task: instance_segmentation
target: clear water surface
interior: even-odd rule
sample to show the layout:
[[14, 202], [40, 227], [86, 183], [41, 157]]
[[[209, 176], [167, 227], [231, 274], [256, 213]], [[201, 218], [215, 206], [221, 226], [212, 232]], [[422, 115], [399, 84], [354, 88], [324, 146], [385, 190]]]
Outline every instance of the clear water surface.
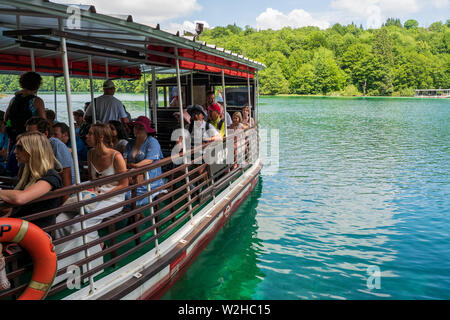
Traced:
[[[193, 263], [184, 275], [167, 293], [162, 299], [435, 299], [450, 299], [450, 101], [434, 99], [341, 99], [337, 98], [263, 97], [261, 101], [261, 127], [269, 129], [279, 129], [280, 155], [278, 172], [272, 176], [263, 171], [256, 189]], [[143, 95], [118, 95], [134, 118], [144, 113]], [[65, 98], [62, 94], [58, 99], [59, 111], [58, 120], [66, 121]], [[74, 110], [83, 106], [84, 102], [90, 100], [89, 95], [74, 95]], [[49, 108], [53, 109], [53, 95], [41, 95]], [[5, 110], [10, 97], [0, 98], [0, 109]], [[380, 270], [380, 278], [375, 277], [371, 270]]]

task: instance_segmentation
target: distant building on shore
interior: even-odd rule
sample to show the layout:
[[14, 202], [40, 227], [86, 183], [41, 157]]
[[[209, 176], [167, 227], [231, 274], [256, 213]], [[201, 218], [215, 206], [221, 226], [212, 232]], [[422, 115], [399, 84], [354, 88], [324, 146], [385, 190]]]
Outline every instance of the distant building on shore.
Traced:
[[450, 89], [418, 89], [420, 90], [415, 90], [415, 97], [424, 98], [450, 98]]

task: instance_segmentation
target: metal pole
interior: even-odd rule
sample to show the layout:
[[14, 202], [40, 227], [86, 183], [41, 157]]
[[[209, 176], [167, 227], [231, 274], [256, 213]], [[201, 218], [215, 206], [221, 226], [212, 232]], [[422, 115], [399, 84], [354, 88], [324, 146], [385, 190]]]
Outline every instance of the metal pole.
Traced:
[[254, 75], [253, 82], [253, 101], [255, 105], [255, 124], [258, 123], [258, 109], [256, 93], [256, 75], [254, 72], [253, 77]]
[[109, 70], [108, 59], [105, 59], [105, 75], [107, 81], [109, 78]]
[[190, 85], [191, 89], [191, 104], [193, 107], [194, 103], [194, 72], [192, 72], [191, 75], [191, 81]]
[[35, 58], [34, 51], [35, 50], [31, 49], [30, 50], [31, 66], [32, 72], [35, 72]]
[[[17, 30], [20, 30], [21, 28], [21, 22], [20, 15], [16, 15], [16, 26]], [[18, 36], [18, 40], [21, 41], [22, 41], [22, 36]]]
[[164, 91], [164, 107], [168, 108], [166, 107], [168, 107], [167, 98], [167, 88], [165, 85], [163, 89]]
[[93, 81], [92, 59], [92, 56], [88, 56], [88, 65], [89, 73], [90, 89], [91, 101], [93, 118], [92, 123], [95, 124], [96, 124], [97, 121], [96, 116], [96, 110], [94, 94]]
[[54, 107], [55, 115], [55, 119], [57, 119], [57, 81], [56, 76], [52, 77], [54, 78]]
[[145, 71], [143, 75], [144, 79], [144, 113], [146, 117], [147, 115], [147, 85], [146, 78], [146, 74]]
[[158, 103], [157, 98], [156, 75], [156, 68], [154, 67], [152, 67], [152, 91], [153, 111], [153, 119], [155, 127], [155, 130], [158, 131], [157, 112], [157, 105]]
[[[222, 94], [224, 106], [224, 113], [225, 131], [225, 137], [228, 137], [228, 131], [226, 121], [227, 110], [226, 95], [225, 82], [224, 69], [222, 69], [222, 89], [223, 93]], [[219, 130], [220, 132], [220, 127]]]
[[[177, 77], [178, 93], [179, 109], [180, 115], [181, 129], [183, 130], [185, 129], [184, 122], [183, 103], [181, 86], [180, 71], [179, 64], [178, 49], [179, 48], [175, 47], [176, 63], [176, 71]], [[186, 153], [186, 140], [184, 136], [184, 130], [183, 132], [183, 137], [182, 141], [183, 151], [183, 163], [186, 164], [186, 157], [184, 156]], [[188, 199], [189, 202], [191, 202], [190, 189], [191, 191], [190, 184], [190, 180], [188, 176], [186, 176], [186, 180], [187, 190], [189, 194]], [[191, 212], [190, 216], [192, 221], [193, 216], [192, 209], [192, 204], [190, 204], [189, 207], [189, 211]], [[188, 174], [188, 169], [186, 166], [185, 171], [185, 173]]]
[[[158, 254], [159, 252], [159, 243], [157, 237], [155, 240], [155, 253]], [[151, 192], [151, 186], [149, 182], [146, 186], [147, 188], [147, 192]], [[146, 171], [145, 174], [145, 178], [148, 182], [149, 178], [150, 180], [149, 176], [148, 171]], [[149, 195], [148, 198], [149, 204], [152, 204], [152, 195]], [[153, 205], [150, 209], [150, 214], [153, 215], [154, 213], [154, 209]], [[158, 232], [156, 227], [153, 231], [154, 236], [156, 237]], [[155, 225], [156, 221], [155, 217], [153, 217], [152, 220], [152, 225]]]
[[257, 85], [256, 89], [257, 95], [257, 108], [258, 112], [257, 114], [258, 118], [257, 119], [259, 124], [260, 118], [260, 105], [259, 88], [259, 73], [260, 72], [256, 71], [257, 81]]
[[248, 97], [248, 103], [250, 111], [249, 116], [249, 125], [251, 125], [252, 115], [252, 105], [251, 101], [250, 84], [250, 74], [248, 69], [247, 71], [247, 79]]
[[[64, 75], [65, 82], [67, 109], [69, 121], [69, 126], [70, 138], [72, 145], [72, 154], [74, 165], [75, 180], [77, 185], [81, 183], [80, 176], [77, 153], [76, 139], [75, 136], [74, 120], [72, 110], [71, 92], [69, 75], [68, 56], [67, 52], [66, 39], [63, 37], [61, 37], [61, 43], [62, 59]], [[89, 276], [90, 289], [92, 293], [95, 290], [94, 285], [94, 281], [93, 276]], [[63, 25], [62, 18], [58, 18], [59, 26], [60, 31], [63, 31]], [[80, 215], [83, 216], [85, 215], [84, 208], [83, 205], [80, 209]], [[78, 201], [82, 200], [81, 192], [77, 192]], [[87, 243], [86, 235], [83, 235], [83, 246]], [[85, 221], [81, 221], [82, 230], [85, 230]], [[88, 249], [85, 249], [85, 255], [89, 258], [89, 253]], [[88, 272], [91, 268], [91, 262], [89, 262], [87, 267]]]

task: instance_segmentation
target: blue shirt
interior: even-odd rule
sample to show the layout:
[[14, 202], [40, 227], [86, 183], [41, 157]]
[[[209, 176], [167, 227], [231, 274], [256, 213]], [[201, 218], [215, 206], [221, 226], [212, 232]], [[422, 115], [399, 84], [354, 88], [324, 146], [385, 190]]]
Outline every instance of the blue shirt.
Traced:
[[[79, 136], [77, 136], [75, 137], [76, 141], [77, 151], [78, 160], [81, 161], [87, 161], [87, 154], [88, 150], [86, 146]], [[68, 149], [69, 148], [72, 148], [70, 138], [67, 144]]]
[[57, 160], [61, 163], [62, 167], [62, 168], [66, 168], [70, 167], [71, 168], [72, 180], [72, 184], [75, 184], [75, 180], [74, 165], [72, 156], [69, 150], [65, 144], [60, 140], [54, 137], [50, 137], [49, 140], [53, 150], [53, 152]]
[[[0, 150], [6, 149], [6, 150], [8, 149], [9, 139], [8, 141], [8, 136], [6, 132], [2, 133], [0, 133]], [[0, 165], [4, 167], [6, 166], [5, 162], [5, 158], [1, 157], [0, 158]]]
[[[144, 160], [153, 160], [154, 163], [164, 158], [161, 149], [159, 142], [153, 136], [149, 136], [140, 147], [138, 151], [133, 158], [133, 151], [136, 141], [134, 140], [128, 143], [123, 154], [124, 158], [129, 163], [138, 163]], [[162, 169], [159, 167], [149, 171], [149, 179], [154, 178], [162, 174]], [[164, 183], [163, 178], [155, 181], [150, 184], [151, 189], [153, 190], [163, 185]], [[143, 189], [146, 189], [145, 185]]]

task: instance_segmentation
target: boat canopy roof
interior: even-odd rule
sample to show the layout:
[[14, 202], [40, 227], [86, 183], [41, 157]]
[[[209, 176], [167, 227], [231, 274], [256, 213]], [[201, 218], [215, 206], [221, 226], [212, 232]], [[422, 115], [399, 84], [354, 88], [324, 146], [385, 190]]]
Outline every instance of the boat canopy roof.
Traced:
[[[211, 86], [222, 86], [222, 79], [221, 74], [215, 74], [207, 73], [199, 71], [194, 73], [192, 81], [195, 86], [200, 86], [202, 85], [210, 87]], [[244, 87], [248, 85], [247, 79], [242, 77], [227, 75], [225, 75], [225, 79], [227, 86], [240, 86]], [[160, 79], [156, 80], [156, 86], [161, 87], [167, 86], [169, 87], [173, 87], [177, 86], [177, 76], [168, 78]], [[186, 73], [180, 76], [181, 85], [189, 86], [191, 82], [191, 73]]]
[[88, 77], [88, 56], [92, 57], [93, 78], [139, 79], [142, 73], [154, 69], [158, 73], [175, 73], [177, 53], [179, 58], [180, 68], [184, 70], [212, 73], [221, 73], [238, 78], [253, 78], [256, 71], [265, 68], [263, 64], [232, 52], [203, 42], [194, 41], [193, 37], [182, 36], [161, 30], [159, 25], [152, 27], [133, 22], [132, 15], [105, 15], [97, 13], [94, 6], [57, 4], [44, 0], [0, 0], [0, 73], [21, 73], [31, 70], [33, 63], [37, 72], [46, 75], [58, 76], [63, 74], [60, 46], [62, 37], [66, 38], [70, 72], [72, 77]]

